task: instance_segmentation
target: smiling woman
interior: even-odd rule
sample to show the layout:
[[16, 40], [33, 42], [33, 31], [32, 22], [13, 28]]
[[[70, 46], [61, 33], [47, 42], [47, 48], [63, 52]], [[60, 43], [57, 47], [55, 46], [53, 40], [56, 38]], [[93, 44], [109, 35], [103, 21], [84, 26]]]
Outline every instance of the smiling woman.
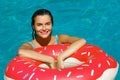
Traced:
[[[36, 11], [35, 11], [33, 15], [32, 16], [32, 23], [31, 23], [33, 31], [32, 36], [33, 36], [33, 40], [30, 41], [25, 43], [19, 48], [18, 53], [19, 56], [24, 57], [30, 58], [40, 61], [45, 62], [48, 67], [51, 68], [64, 68], [63, 64], [63, 60], [72, 55], [73, 53], [86, 44], [86, 40], [85, 39], [72, 36], [71, 36], [64, 34], [56, 35], [52, 35], [53, 18], [53, 17], [50, 11], [49, 11], [45, 9], [40, 9]], [[57, 44], [67, 44], [65, 43], [70, 43], [69, 49], [68, 47], [64, 52], [61, 53], [63, 54], [58, 55], [56, 60], [52, 57], [44, 54], [40, 54], [37, 52], [33, 50], [36, 48], [43, 47], [45, 46]]]
[[[120, 0], [76, 0], [48, 0], [4, 0], [0, 0], [0, 27], [0, 54], [0, 65], [1, 63], [0, 70], [0, 80], [4, 80], [3, 77], [5, 69], [8, 63], [11, 59], [17, 55], [17, 51], [21, 44], [28, 43], [26, 46], [32, 46], [33, 48], [37, 46], [32, 43], [31, 35], [32, 31], [32, 27], [30, 26], [31, 22], [30, 24], [31, 19], [30, 18], [32, 13], [37, 9], [42, 8], [50, 10], [52, 12], [54, 19], [54, 23], [52, 29], [52, 35], [54, 39], [55, 45], [57, 41], [57, 37], [61, 34], [67, 34], [72, 36], [76, 36], [81, 38], [85, 38], [87, 41], [87, 43], [91, 43], [101, 47], [102, 49], [106, 51], [108, 55], [110, 55], [120, 63], [120, 36], [120, 9]], [[115, 79], [116, 80], [120, 80], [120, 71], [118, 71], [118, 73]], [[34, 38], [35, 36], [35, 30], [34, 33]]]
[[[36, 33], [37, 35], [41, 35], [39, 37], [46, 35], [47, 36], [50, 35], [51, 31], [52, 31], [52, 25], [53, 25], [53, 17], [52, 17], [52, 14], [48, 10], [42, 9], [37, 11], [33, 14], [33, 16], [32, 16], [32, 29], [33, 29], [33, 38], [34, 38], [34, 36]], [[37, 32], [34, 34], [34, 31]], [[40, 34], [40, 33], [42, 33]], [[42, 35], [42, 34], [44, 34]]]
[[33, 29], [36, 30], [36, 34], [43, 38], [46, 38], [49, 34], [50, 36], [50, 34], [52, 30], [52, 24], [51, 19], [49, 15], [45, 15], [41, 16], [36, 16], [34, 26], [33, 24]]

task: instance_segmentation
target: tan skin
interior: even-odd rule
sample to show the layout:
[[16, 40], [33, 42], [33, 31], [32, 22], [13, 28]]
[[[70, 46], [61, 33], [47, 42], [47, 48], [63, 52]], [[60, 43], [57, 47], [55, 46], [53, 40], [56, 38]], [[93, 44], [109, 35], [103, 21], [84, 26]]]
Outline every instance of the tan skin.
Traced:
[[[19, 48], [18, 53], [19, 56], [31, 58], [37, 60], [42, 61], [48, 64], [49, 64], [50, 68], [64, 68], [63, 62], [64, 60], [65, 59], [71, 55], [80, 48], [84, 45], [86, 44], [86, 40], [82, 38], [75, 37], [66, 35], [64, 34], [62, 34], [58, 36], [58, 44], [68, 43], [72, 43], [71, 44], [63, 53], [58, 56], [57, 61], [56, 60], [55, 61], [53, 57], [42, 54], [40, 54], [34, 51], [34, 50], [30, 44], [26, 43], [25, 43]], [[49, 15], [40, 15], [36, 16], [34, 20], [35, 20], [35, 22], [33, 26], [33, 28], [36, 32], [37, 36], [33, 41], [32, 39], [33, 44], [37, 47], [36, 48], [44, 46], [51, 45], [55, 44], [55, 36], [52, 36], [50, 35], [52, 31], [52, 24], [51, 19]]]

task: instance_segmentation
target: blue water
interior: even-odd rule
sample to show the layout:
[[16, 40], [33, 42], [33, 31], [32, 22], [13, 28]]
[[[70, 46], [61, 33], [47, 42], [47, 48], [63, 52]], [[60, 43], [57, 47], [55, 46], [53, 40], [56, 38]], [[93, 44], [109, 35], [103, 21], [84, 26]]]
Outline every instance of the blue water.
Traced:
[[[48, 9], [52, 12], [54, 17], [54, 21], [53, 34], [59, 34], [63, 33], [68, 34], [74, 36], [82, 37], [86, 39], [88, 43], [94, 44], [99, 46], [100, 47], [110, 55], [115, 58], [119, 63], [120, 61], [120, 0], [1, 0], [0, 3], [0, 52], [0, 80], [3, 80], [3, 77], [4, 71], [7, 65], [12, 58], [16, 56], [17, 52], [17, 50], [22, 43], [31, 40], [31, 28], [30, 24], [31, 20], [31, 16], [34, 11], [40, 8], [44, 8]], [[116, 80], [120, 80], [120, 72], [118, 72], [116, 79]]]

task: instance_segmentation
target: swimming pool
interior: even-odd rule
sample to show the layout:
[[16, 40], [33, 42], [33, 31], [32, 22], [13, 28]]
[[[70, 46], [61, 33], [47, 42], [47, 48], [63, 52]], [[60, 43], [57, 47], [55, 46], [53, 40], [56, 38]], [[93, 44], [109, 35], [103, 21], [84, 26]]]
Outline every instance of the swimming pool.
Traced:
[[[59, 0], [35, 0], [37, 1], [29, 0], [15, 0], [17, 1], [11, 0], [1, 0], [0, 3], [0, 21], [1, 19], [0, 25], [1, 23], [0, 30], [0, 46], [1, 44], [0, 51], [0, 55], [1, 53], [0, 60], [0, 65], [1, 63], [0, 71], [0, 75], [3, 75], [7, 64], [12, 58], [16, 56], [17, 52], [17, 50], [22, 43], [31, 40], [31, 28], [30, 24], [31, 20], [31, 16], [34, 11], [40, 8], [44, 8], [48, 9], [53, 13], [54, 19], [54, 23], [53, 34], [59, 34], [63, 33], [75, 36], [82, 37], [86, 39], [88, 43], [94, 44], [99, 46], [104, 50], [108, 53], [107, 54], [112, 56], [119, 62], [120, 62], [119, 58], [120, 54], [120, 40], [120, 23], [119, 25], [120, 19], [120, 14], [119, 16], [120, 10], [120, 1], [118, 0], [63, 0], [65, 1]], [[116, 80], [120, 79], [120, 72], [118, 72], [118, 74], [116, 78]], [[2, 80], [4, 76], [0, 76], [0, 79]]]

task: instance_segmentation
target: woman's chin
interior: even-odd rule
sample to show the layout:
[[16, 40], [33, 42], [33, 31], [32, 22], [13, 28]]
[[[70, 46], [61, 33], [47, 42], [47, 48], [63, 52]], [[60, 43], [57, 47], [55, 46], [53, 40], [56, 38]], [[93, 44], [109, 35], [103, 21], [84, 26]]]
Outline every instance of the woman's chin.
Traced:
[[47, 39], [49, 35], [42, 35], [41, 37], [45, 39], [46, 37]]

